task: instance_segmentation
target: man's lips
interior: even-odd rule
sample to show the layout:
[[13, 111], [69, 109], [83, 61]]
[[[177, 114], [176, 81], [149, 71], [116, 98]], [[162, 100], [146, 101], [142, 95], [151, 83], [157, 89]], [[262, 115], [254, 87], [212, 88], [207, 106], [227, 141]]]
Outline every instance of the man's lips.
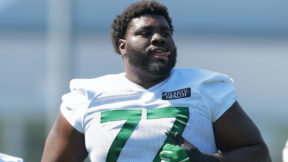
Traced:
[[165, 56], [166, 57], [170, 55], [172, 53], [169, 51], [167, 52], [163, 52], [153, 53], [154, 56]]
[[163, 52], [153, 53], [153, 55], [155, 58], [160, 59], [168, 60], [168, 56], [172, 53], [169, 51], [167, 52]]

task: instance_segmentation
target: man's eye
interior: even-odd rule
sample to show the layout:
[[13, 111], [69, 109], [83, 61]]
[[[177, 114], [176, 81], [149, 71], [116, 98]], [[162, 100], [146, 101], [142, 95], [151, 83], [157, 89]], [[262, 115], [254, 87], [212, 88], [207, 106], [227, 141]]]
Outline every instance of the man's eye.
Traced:
[[163, 32], [160, 34], [165, 37], [167, 37], [171, 35], [171, 32], [167, 31]]
[[139, 32], [138, 35], [143, 36], [149, 36], [150, 34], [150, 32], [142, 31], [144, 32]]

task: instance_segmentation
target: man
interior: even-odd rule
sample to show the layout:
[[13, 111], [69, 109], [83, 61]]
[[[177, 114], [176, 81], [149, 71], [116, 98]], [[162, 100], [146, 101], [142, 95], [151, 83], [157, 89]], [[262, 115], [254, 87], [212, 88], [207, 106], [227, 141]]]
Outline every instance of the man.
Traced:
[[124, 63], [125, 73], [109, 75], [93, 79], [78, 79], [72, 80], [70, 86], [71, 92], [63, 96], [63, 101], [58, 116], [46, 142], [42, 159], [43, 162], [58, 161], [83, 161], [88, 154], [92, 162], [112, 161], [135, 162], [163, 161], [228, 162], [234, 161], [245, 162], [263, 162], [270, 161], [269, 152], [257, 128], [237, 103], [233, 85], [231, 79], [224, 75], [218, 73], [197, 69], [179, 69], [173, 68], [176, 62], [176, 47], [172, 38], [173, 26], [166, 7], [154, 1], [143, 1], [133, 4], [115, 18], [112, 27], [112, 39], [116, 52], [122, 55]]

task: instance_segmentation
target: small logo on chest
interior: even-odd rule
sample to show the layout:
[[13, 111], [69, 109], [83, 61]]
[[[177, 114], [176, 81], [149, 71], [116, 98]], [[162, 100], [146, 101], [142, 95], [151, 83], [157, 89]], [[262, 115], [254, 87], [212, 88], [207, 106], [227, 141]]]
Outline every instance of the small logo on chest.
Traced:
[[187, 98], [191, 96], [191, 88], [187, 88], [178, 90], [174, 91], [168, 92], [163, 92], [162, 95], [162, 100], [170, 100], [183, 98]]

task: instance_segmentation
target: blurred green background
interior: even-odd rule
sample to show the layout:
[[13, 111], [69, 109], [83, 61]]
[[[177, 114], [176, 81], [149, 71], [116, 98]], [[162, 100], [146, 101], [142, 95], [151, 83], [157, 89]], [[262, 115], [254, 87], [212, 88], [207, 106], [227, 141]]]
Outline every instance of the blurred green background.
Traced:
[[[27, 162], [36, 162], [40, 161], [46, 137], [58, 112], [61, 101], [61, 96], [69, 91], [69, 81], [73, 78], [88, 78], [97, 77], [109, 73], [118, 73], [124, 70], [121, 57], [114, 53], [110, 39], [110, 25], [115, 15], [120, 13], [124, 8], [135, 0], [120, 1], [116, 0], [101, 1], [89, 0], [24, 0], [0, 0], [0, 152], [23, 158]], [[278, 162], [282, 161], [282, 150], [288, 137], [288, 126], [287, 121], [288, 109], [288, 74], [288, 19], [288, 1], [282, 0], [266, 1], [254, 0], [230, 1], [226, 0], [212, 1], [207, 0], [201, 1], [170, 1], [158, 0], [168, 7], [175, 27], [174, 39], [178, 48], [178, 54], [177, 67], [190, 67], [203, 68], [228, 74], [234, 79], [239, 102], [259, 128], [269, 148], [273, 161]]]

